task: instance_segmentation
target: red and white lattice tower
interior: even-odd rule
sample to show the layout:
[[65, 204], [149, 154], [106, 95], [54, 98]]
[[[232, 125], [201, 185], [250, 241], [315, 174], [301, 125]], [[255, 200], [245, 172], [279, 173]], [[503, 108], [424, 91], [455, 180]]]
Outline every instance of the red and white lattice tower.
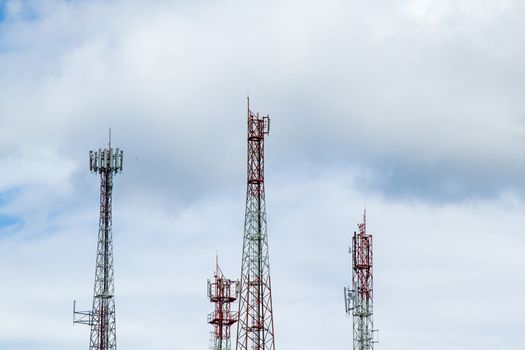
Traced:
[[269, 131], [269, 116], [260, 116], [251, 112], [248, 99], [248, 153], [247, 192], [241, 273], [236, 350], [275, 350], [271, 286], [265, 202], [264, 179], [264, 140]]
[[215, 304], [213, 313], [208, 315], [208, 322], [214, 326], [214, 332], [211, 333], [211, 345], [210, 349], [215, 350], [231, 350], [231, 335], [230, 328], [237, 320], [237, 314], [231, 310], [231, 305], [237, 298], [239, 285], [239, 281], [234, 281], [226, 278], [220, 268], [217, 259], [215, 272], [213, 281], [208, 280], [208, 296], [211, 302]]
[[373, 326], [373, 268], [372, 234], [367, 234], [366, 227], [366, 209], [363, 216], [363, 223], [358, 224], [359, 233], [354, 232], [352, 240], [352, 245], [349, 251], [352, 258], [352, 287], [345, 288], [345, 308], [348, 315], [353, 317], [353, 350], [372, 350], [374, 346], [374, 334], [376, 331]]

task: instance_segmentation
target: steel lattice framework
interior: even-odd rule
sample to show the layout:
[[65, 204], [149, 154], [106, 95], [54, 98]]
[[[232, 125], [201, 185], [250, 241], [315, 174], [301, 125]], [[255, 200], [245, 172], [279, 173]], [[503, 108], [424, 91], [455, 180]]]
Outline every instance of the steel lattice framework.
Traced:
[[264, 143], [265, 135], [269, 134], [269, 116], [262, 117], [251, 112], [248, 99], [248, 153], [247, 192], [241, 274], [236, 350], [275, 350], [271, 286], [265, 201], [264, 180]]
[[211, 333], [211, 340], [212, 344], [210, 348], [214, 350], [231, 350], [231, 345], [230, 341], [231, 335], [230, 328], [237, 320], [237, 314], [231, 310], [231, 305], [237, 298], [239, 286], [239, 281], [234, 281], [226, 278], [223, 273], [218, 264], [218, 259], [217, 259], [215, 272], [213, 281], [208, 280], [208, 296], [211, 302], [215, 304], [213, 313], [208, 315], [208, 322], [214, 326], [214, 332]]
[[90, 171], [100, 174], [101, 183], [100, 198], [100, 213], [96, 267], [92, 311], [76, 311], [74, 303], [74, 323], [91, 325], [90, 342], [89, 350], [116, 350], [116, 333], [114, 287], [113, 252], [112, 235], [112, 201], [113, 175], [122, 171], [123, 151], [118, 149], [112, 150], [110, 142], [108, 148], [90, 152]]
[[372, 234], [367, 234], [366, 227], [366, 209], [363, 216], [363, 223], [358, 224], [359, 233], [354, 232], [352, 240], [352, 245], [349, 251], [352, 258], [352, 288], [345, 288], [345, 307], [347, 314], [353, 316], [353, 350], [372, 350], [374, 346], [374, 334], [376, 331], [373, 327], [373, 268]]

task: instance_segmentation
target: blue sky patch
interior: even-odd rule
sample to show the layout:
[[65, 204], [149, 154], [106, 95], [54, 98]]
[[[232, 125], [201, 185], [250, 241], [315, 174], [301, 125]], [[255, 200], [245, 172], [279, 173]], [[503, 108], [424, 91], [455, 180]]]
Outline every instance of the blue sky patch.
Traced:
[[[27, 21], [34, 20], [38, 18], [38, 11], [33, 5], [31, 1], [20, 1], [19, 5], [20, 7], [16, 12], [16, 14], [11, 14], [14, 16], [10, 20], [14, 19], [17, 20]], [[0, 0], [0, 24], [7, 20], [8, 14], [8, 0]]]
[[20, 193], [20, 189], [16, 188], [14, 188], [1, 192], [0, 193], [0, 207], [4, 206], [13, 200]]
[[0, 229], [6, 227], [8, 227], [18, 225], [22, 223], [22, 220], [19, 218], [15, 216], [9, 215], [0, 214]]
[[6, 0], [0, 0], [0, 22], [4, 21], [6, 14]]
[[[22, 224], [22, 219], [15, 215], [10, 214], [6, 213], [0, 213], [0, 229], [15, 226]], [[15, 189], [11, 189], [0, 193], [0, 207], [6, 206], [9, 202], [13, 201], [16, 196], [20, 194], [20, 190], [16, 188]]]

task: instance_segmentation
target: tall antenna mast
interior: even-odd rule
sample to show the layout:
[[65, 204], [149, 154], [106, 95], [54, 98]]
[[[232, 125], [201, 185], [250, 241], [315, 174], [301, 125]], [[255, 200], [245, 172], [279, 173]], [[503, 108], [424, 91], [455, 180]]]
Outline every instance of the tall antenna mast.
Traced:
[[272, 300], [266, 218], [264, 181], [264, 137], [269, 134], [270, 121], [269, 116], [261, 117], [257, 114], [252, 113], [248, 104], [248, 155], [247, 192], [244, 233], [241, 274], [236, 350], [275, 350]]
[[374, 345], [377, 341], [374, 340], [374, 333], [378, 331], [373, 328], [373, 268], [372, 234], [367, 234], [366, 227], [366, 208], [363, 217], [363, 223], [358, 224], [359, 233], [354, 232], [352, 240], [352, 245], [349, 251], [352, 258], [352, 287], [344, 287], [345, 305], [346, 314], [353, 317], [353, 350], [373, 350]]
[[109, 135], [108, 148], [89, 152], [90, 166], [90, 172], [100, 174], [101, 183], [100, 190], [100, 213], [94, 291], [93, 305], [91, 311], [76, 311], [76, 301], [73, 306], [73, 323], [84, 324], [91, 326], [89, 350], [116, 350], [116, 328], [115, 315], [113, 253], [112, 232], [112, 199], [113, 175], [122, 172], [123, 156], [123, 151], [118, 148], [114, 151], [111, 147], [111, 128]]
[[230, 328], [237, 320], [237, 316], [236, 312], [231, 311], [231, 304], [236, 301], [239, 290], [239, 281], [233, 281], [226, 278], [219, 267], [218, 260], [216, 256], [216, 269], [213, 281], [208, 280], [208, 296], [211, 302], [215, 304], [213, 313], [208, 315], [208, 322], [214, 326], [214, 330], [211, 334], [211, 345], [210, 349], [215, 350], [231, 350], [231, 333]]

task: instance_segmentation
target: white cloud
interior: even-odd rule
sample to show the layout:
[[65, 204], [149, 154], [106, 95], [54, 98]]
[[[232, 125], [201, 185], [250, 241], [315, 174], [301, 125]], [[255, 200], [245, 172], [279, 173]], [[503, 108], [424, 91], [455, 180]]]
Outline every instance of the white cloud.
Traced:
[[496, 18], [507, 11], [511, 11], [519, 5], [516, 0], [484, 0], [480, 1], [472, 0], [465, 0], [455, 1], [447, 0], [443, 1], [433, 0], [412, 1], [409, 6], [409, 12], [420, 21], [434, 27], [436, 30], [439, 24], [445, 24], [452, 17], [459, 17], [466, 21], [473, 20], [488, 20]]

